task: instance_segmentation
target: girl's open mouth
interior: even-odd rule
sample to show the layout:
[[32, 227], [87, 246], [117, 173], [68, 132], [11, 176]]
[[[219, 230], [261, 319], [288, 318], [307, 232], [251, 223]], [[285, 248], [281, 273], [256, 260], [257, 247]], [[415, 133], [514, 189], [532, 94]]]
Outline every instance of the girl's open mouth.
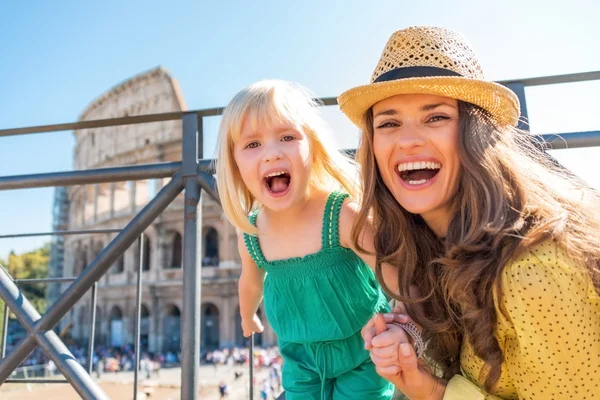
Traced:
[[283, 170], [281, 171], [271, 172], [264, 177], [265, 186], [266, 186], [270, 193], [276, 196], [280, 196], [286, 193], [290, 187], [291, 177], [289, 173]]

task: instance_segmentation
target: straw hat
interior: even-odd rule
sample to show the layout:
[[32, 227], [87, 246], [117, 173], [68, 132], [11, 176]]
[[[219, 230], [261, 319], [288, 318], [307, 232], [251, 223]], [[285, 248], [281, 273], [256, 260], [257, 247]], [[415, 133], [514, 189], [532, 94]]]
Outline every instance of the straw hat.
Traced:
[[356, 126], [363, 127], [365, 113], [376, 103], [391, 96], [402, 94], [428, 94], [453, 98], [477, 105], [488, 111], [502, 125], [516, 125], [520, 114], [519, 100], [513, 91], [504, 86], [486, 79], [481, 66], [468, 42], [461, 34], [444, 28], [434, 27], [412, 27], [395, 32], [389, 39], [371, 78], [371, 83], [348, 90], [339, 96], [338, 102], [341, 109]]

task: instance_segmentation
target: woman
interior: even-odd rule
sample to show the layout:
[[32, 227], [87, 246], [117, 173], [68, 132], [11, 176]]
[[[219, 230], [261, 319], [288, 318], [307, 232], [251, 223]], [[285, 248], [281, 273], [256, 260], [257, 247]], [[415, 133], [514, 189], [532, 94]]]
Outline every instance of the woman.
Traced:
[[[536, 149], [527, 133], [518, 130], [519, 106], [517, 97], [509, 89], [487, 80], [466, 39], [454, 32], [436, 27], [413, 27], [392, 34], [368, 85], [354, 88], [339, 96], [340, 109], [363, 131], [358, 157], [363, 170], [365, 189], [362, 208], [354, 230], [372, 217], [377, 231], [375, 248], [378, 262], [397, 266], [399, 292], [389, 294], [406, 304], [407, 313], [423, 330], [423, 337], [429, 346], [422, 361], [408, 341], [411, 336], [392, 322], [393, 315], [378, 316], [363, 329], [363, 337], [379, 372], [411, 399], [477, 399], [600, 398], [600, 214], [600, 196], [577, 178], [558, 167]], [[408, 297], [410, 285], [417, 287], [419, 296]], [[396, 316], [396, 321], [407, 322], [407, 316]]]

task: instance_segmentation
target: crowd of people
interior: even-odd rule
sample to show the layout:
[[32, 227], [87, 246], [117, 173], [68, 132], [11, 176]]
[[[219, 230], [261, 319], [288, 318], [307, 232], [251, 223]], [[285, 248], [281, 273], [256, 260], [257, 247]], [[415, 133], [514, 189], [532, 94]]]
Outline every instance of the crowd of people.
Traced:
[[[253, 363], [256, 374], [254, 376], [254, 385], [258, 390], [262, 400], [275, 399], [282, 390], [281, 375], [283, 360], [277, 347], [270, 347], [266, 348], [255, 348], [253, 355]], [[226, 366], [233, 373], [232, 382], [235, 383], [246, 373], [240, 367], [249, 367], [250, 357], [250, 352], [248, 348], [241, 348], [236, 347], [219, 349], [207, 352], [203, 358], [203, 362], [214, 366], [216, 375], [219, 368]], [[219, 392], [222, 399], [228, 398], [231, 388], [226, 381], [222, 380], [219, 384]], [[269, 372], [265, 375], [259, 373], [265, 370]]]

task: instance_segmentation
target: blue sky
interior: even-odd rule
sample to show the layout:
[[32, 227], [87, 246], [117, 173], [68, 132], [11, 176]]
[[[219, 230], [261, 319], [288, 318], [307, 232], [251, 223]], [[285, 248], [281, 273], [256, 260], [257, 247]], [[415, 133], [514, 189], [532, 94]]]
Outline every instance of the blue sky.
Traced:
[[[58, 2], [0, 2], [0, 128], [7, 128], [74, 121], [88, 104], [111, 87], [143, 71], [162, 65], [178, 80], [190, 110], [224, 105], [241, 88], [259, 79], [276, 78], [296, 81], [310, 88], [319, 96], [334, 96], [351, 87], [367, 82], [388, 37], [394, 31], [412, 25], [440, 25], [460, 31], [470, 40], [490, 78], [498, 80], [600, 70], [600, 54], [598, 50], [600, 4], [596, 1], [460, 1], [431, 0], [426, 2], [400, 0], [371, 2], [347, 0], [288, 2], [276, 1], [225, 1], [221, 2], [181, 1], [118, 1], [86, 2], [66, 0]], [[533, 88], [527, 91], [530, 122], [533, 130], [542, 133], [600, 129], [597, 114], [599, 82]], [[74, 142], [71, 131], [0, 138], [0, 176], [67, 170], [72, 168]], [[0, 234], [51, 230], [52, 189], [0, 191]], [[599, 148], [556, 152], [556, 157], [595, 186], [600, 188], [600, 178], [592, 170], [598, 170]], [[358, 133], [334, 107], [324, 111], [342, 147], [356, 146]], [[48, 238], [0, 239], [0, 258], [5, 257], [12, 248], [18, 252], [33, 249]], [[206, 155], [211, 157], [218, 119], [206, 120]]]

